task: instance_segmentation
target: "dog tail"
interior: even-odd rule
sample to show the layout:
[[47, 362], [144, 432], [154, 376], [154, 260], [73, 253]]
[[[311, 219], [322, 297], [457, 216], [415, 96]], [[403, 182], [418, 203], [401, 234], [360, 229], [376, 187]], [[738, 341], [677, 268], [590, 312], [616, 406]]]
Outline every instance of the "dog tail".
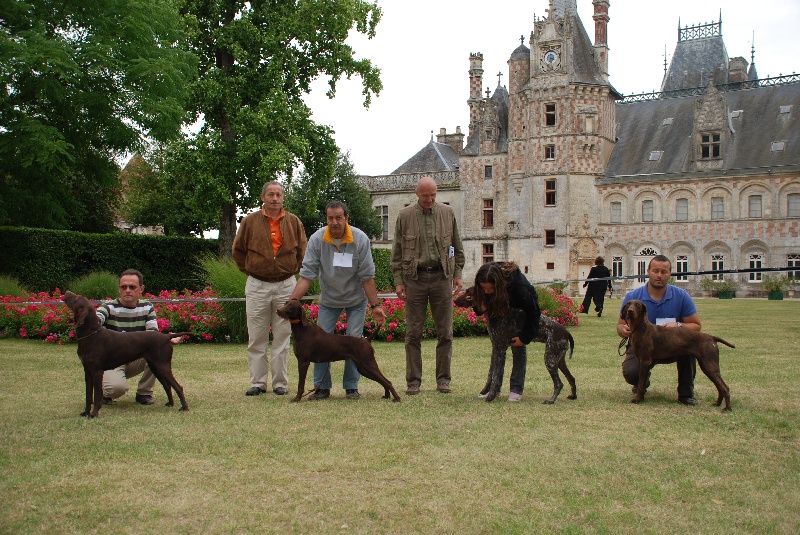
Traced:
[[715, 336], [712, 336], [715, 342], [718, 342], [723, 344], [729, 347], [734, 348], [736, 346], [726, 341], [725, 340]]

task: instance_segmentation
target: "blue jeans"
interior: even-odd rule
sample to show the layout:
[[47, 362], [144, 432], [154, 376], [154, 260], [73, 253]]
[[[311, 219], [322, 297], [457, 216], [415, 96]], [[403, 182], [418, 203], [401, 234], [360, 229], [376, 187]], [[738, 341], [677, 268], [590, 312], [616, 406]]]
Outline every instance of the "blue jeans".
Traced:
[[[344, 308], [347, 321], [347, 336], [362, 337], [366, 316], [367, 303], [365, 301], [358, 305]], [[333, 333], [342, 309], [320, 305], [318, 314], [317, 323], [325, 332]], [[332, 381], [330, 370], [330, 363], [314, 363], [314, 385], [321, 389], [331, 389]], [[360, 378], [360, 374], [352, 360], [345, 360], [342, 386], [345, 390], [358, 388], [358, 382]]]

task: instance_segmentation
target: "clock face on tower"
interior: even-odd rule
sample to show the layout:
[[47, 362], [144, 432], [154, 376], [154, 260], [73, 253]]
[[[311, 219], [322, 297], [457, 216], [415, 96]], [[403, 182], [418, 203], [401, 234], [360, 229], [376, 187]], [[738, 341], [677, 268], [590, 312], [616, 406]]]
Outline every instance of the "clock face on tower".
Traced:
[[557, 53], [552, 50], [548, 50], [544, 56], [544, 63], [550, 66], [554, 66], [558, 64], [559, 57]]

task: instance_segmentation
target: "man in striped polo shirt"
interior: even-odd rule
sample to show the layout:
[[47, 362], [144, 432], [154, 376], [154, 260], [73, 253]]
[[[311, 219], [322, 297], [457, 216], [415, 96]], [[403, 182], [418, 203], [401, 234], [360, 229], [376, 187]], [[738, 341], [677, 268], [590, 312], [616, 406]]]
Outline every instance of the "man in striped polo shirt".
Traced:
[[[102, 325], [110, 330], [124, 332], [158, 330], [156, 313], [152, 303], [140, 299], [144, 289], [142, 272], [130, 268], [120, 275], [119, 286], [119, 298], [103, 304], [96, 309], [96, 313]], [[135, 401], [143, 405], [150, 405], [154, 403], [152, 395], [156, 378], [150, 370], [145, 359], [138, 359], [111, 370], [105, 370], [103, 377], [103, 404], [110, 404], [129, 390], [128, 379], [142, 374], [137, 389]], [[170, 339], [173, 344], [181, 343], [182, 337]]]

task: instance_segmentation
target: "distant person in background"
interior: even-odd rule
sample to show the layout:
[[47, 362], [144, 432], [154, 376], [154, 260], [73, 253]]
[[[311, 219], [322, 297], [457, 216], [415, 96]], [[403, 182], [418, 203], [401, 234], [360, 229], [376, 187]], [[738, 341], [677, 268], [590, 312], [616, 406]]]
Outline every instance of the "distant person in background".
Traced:
[[611, 275], [610, 271], [604, 264], [604, 257], [598, 256], [595, 260], [595, 264], [591, 269], [587, 277], [589, 279], [596, 278], [608, 280], [602, 280], [586, 281], [583, 286], [585, 289], [588, 285], [584, 300], [581, 306], [581, 312], [587, 315], [593, 299], [597, 316], [601, 318], [603, 308], [606, 289], [613, 293], [612, 283], [610, 279]]
[[[122, 332], [130, 332], [150, 330], [158, 331], [156, 312], [152, 303], [140, 299], [144, 291], [143, 276], [138, 270], [128, 269], [119, 276], [119, 298], [102, 304], [95, 310], [102, 326], [110, 330]], [[138, 404], [149, 405], [154, 403], [152, 395], [156, 379], [149, 368], [145, 359], [141, 358], [111, 370], [106, 370], [103, 375], [103, 404], [108, 405], [125, 394], [129, 389], [128, 379], [141, 374], [135, 399]], [[181, 343], [182, 337], [171, 338], [173, 344]]]

